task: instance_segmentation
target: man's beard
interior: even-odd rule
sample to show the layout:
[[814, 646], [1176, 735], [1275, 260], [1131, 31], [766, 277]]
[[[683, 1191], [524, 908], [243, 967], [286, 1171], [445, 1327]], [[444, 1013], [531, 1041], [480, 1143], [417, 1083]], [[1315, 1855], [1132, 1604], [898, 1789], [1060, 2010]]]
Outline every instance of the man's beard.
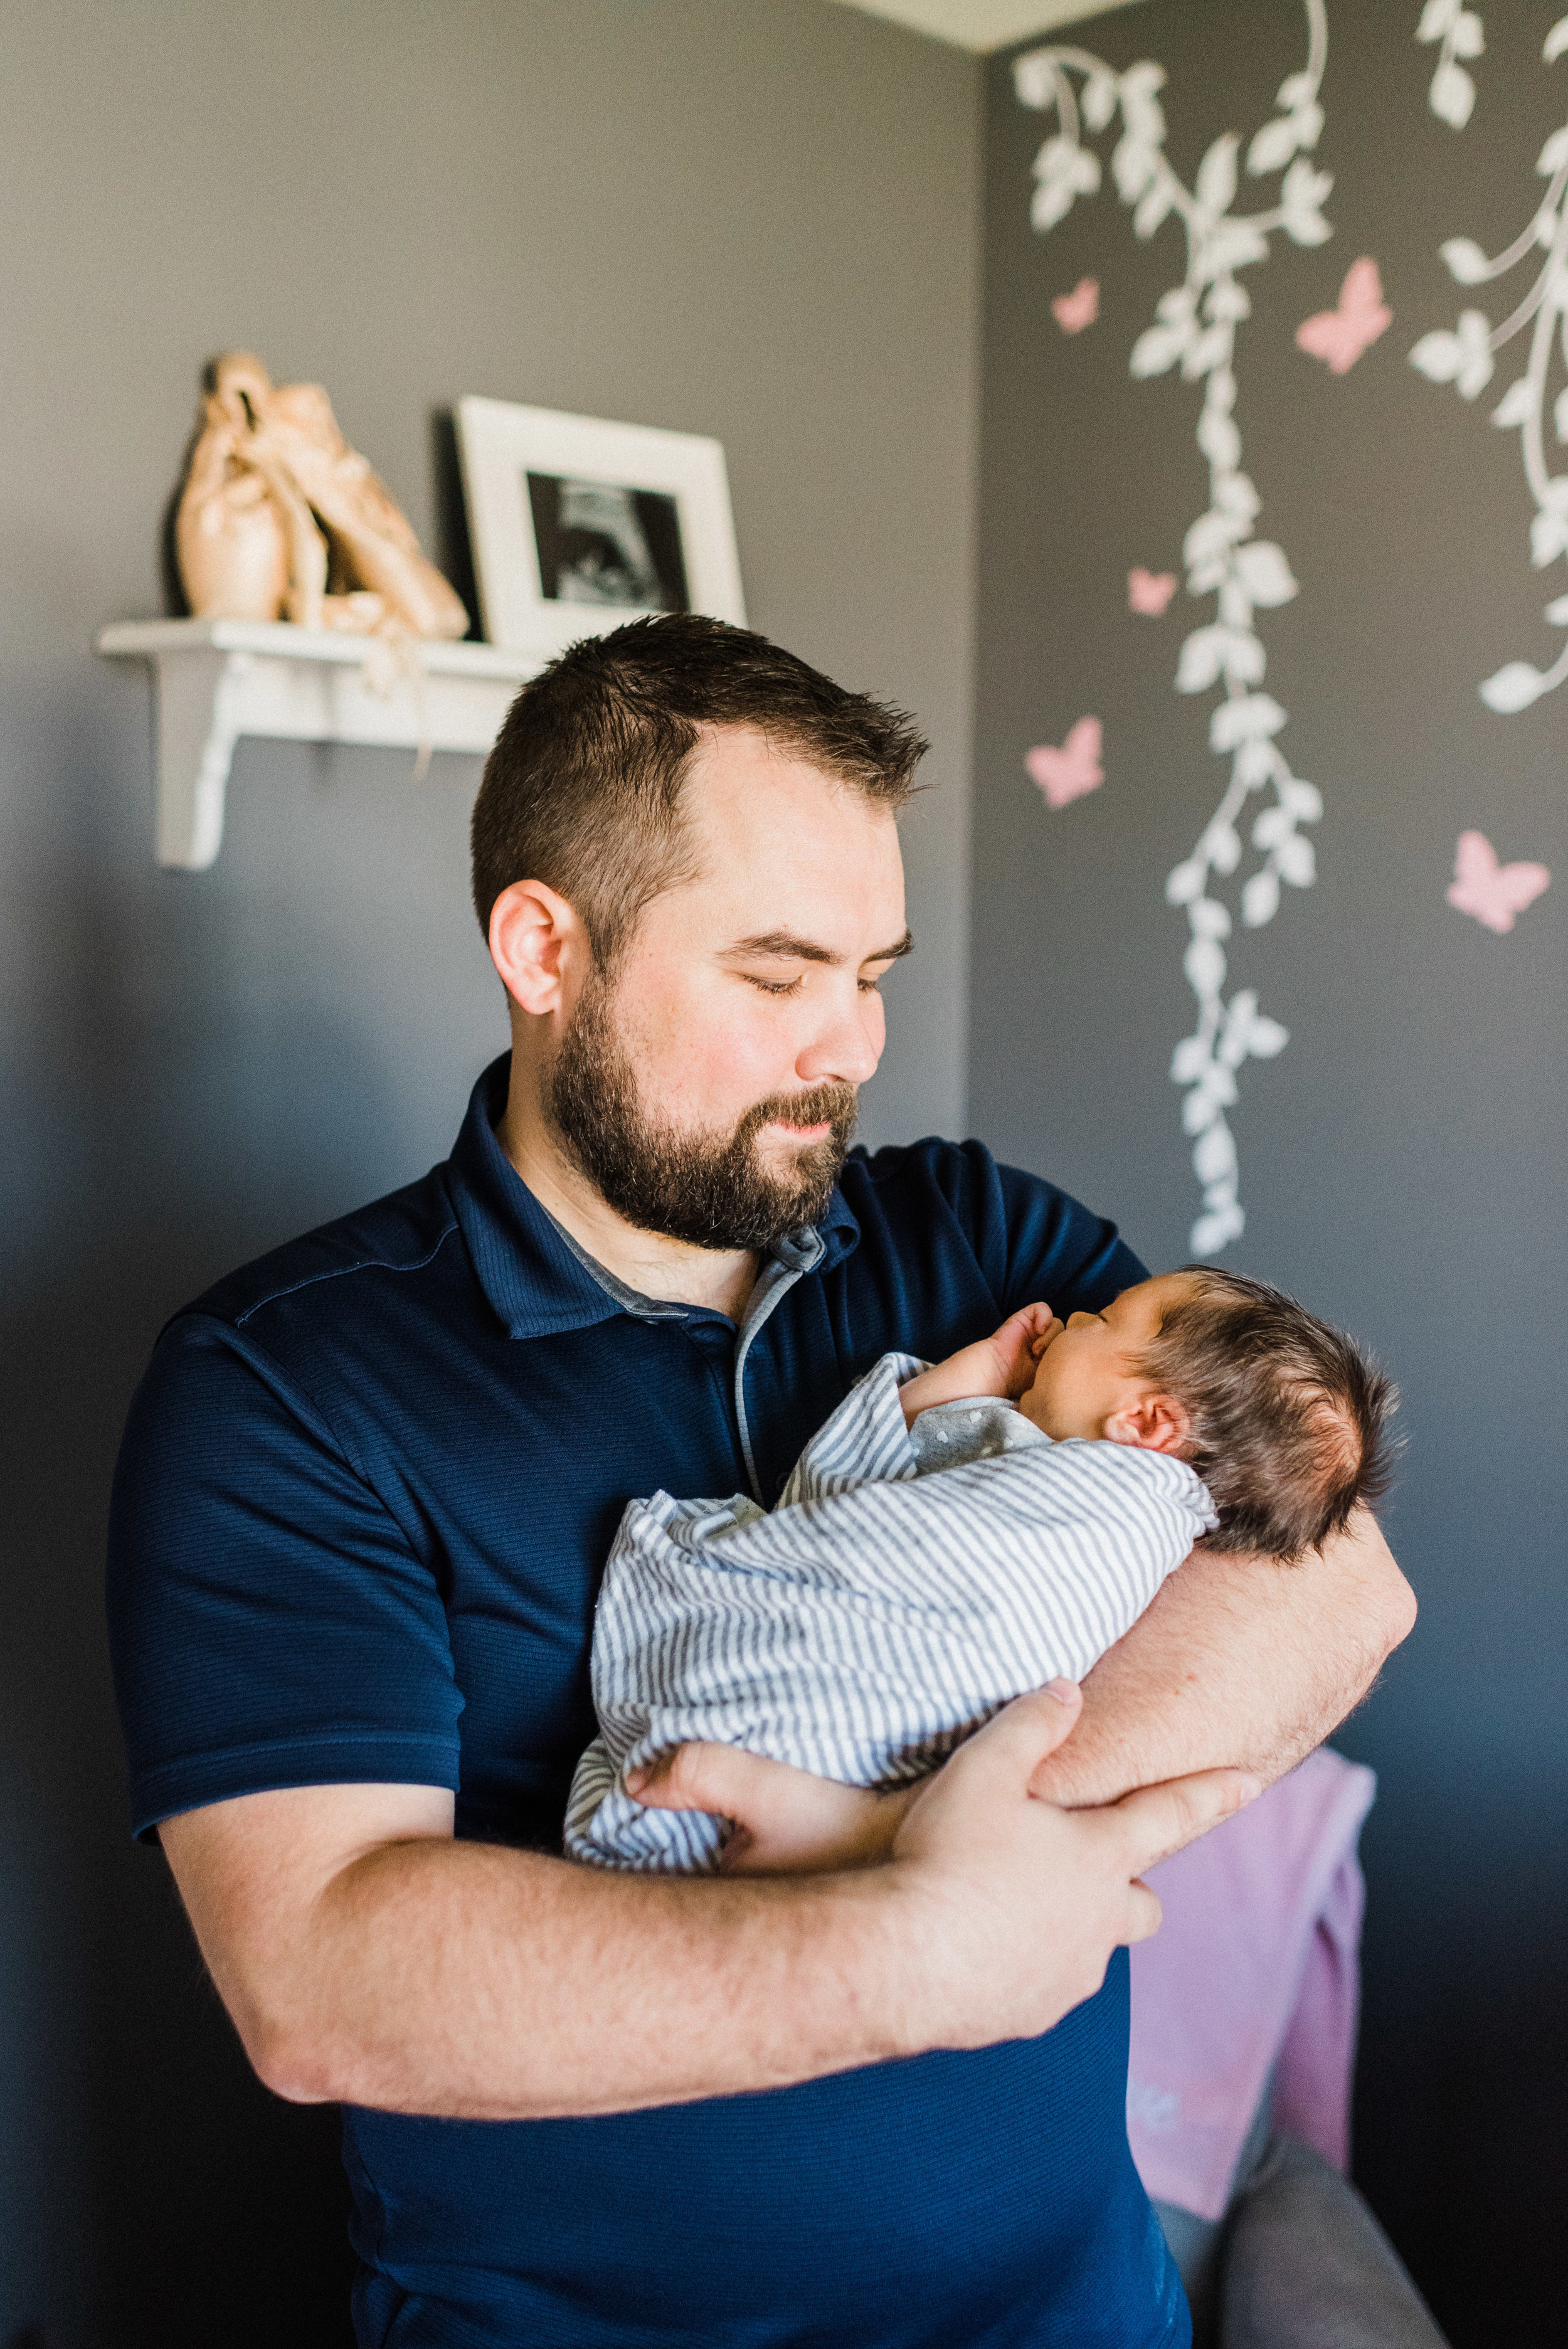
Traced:
[[[681, 1132], [654, 1123], [640, 1102], [634, 1071], [614, 1032], [612, 988], [596, 975], [591, 978], [542, 1089], [544, 1112], [574, 1163], [614, 1211], [632, 1226], [713, 1250], [763, 1249], [775, 1238], [817, 1222], [826, 1211], [856, 1123], [856, 1089], [842, 1081], [768, 1099], [749, 1108], [728, 1136]], [[799, 1152], [789, 1174], [771, 1174], [758, 1156], [757, 1139], [762, 1127], [777, 1118], [801, 1127], [829, 1122], [830, 1134]]]

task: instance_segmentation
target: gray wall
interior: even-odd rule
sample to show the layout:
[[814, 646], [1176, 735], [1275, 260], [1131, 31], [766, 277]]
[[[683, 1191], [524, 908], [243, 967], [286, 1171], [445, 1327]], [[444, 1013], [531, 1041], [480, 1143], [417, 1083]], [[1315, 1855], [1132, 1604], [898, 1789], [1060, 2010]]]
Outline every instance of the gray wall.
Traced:
[[237, 754], [222, 858], [205, 876], [163, 875], [152, 866], [149, 681], [89, 652], [101, 622], [160, 610], [159, 534], [210, 352], [248, 343], [281, 378], [317, 378], [427, 539], [452, 559], [438, 415], [466, 390], [717, 435], [725, 442], [753, 622], [835, 674], [915, 706], [935, 738], [932, 792], [906, 819], [916, 960], [889, 984], [894, 1037], [866, 1120], [871, 1139], [962, 1124], [980, 71], [960, 54], [816, 0], [284, 0], [252, 12], [208, 0], [6, 0], [0, 102], [0, 858], [5, 1154], [6, 1630], [0, 1651], [0, 2344], [35, 2324], [58, 2344], [334, 2340], [344, 2336], [342, 2207], [331, 2119], [275, 2106], [251, 2085], [196, 1965], [155, 1855], [128, 1848], [98, 1598], [107, 1486], [123, 1408], [161, 1319], [223, 1268], [444, 1155], [475, 1071], [505, 1041], [500, 1000], [466, 905], [463, 835], [478, 761], [442, 759], [418, 790], [401, 755], [245, 743]]
[[[1568, 692], [1509, 719], [1483, 708], [1475, 683], [1513, 655], [1546, 660], [1557, 644], [1539, 613], [1563, 578], [1532, 574], [1518, 442], [1486, 421], [1523, 356], [1472, 406], [1419, 378], [1407, 353], [1470, 301], [1504, 315], [1497, 288], [1460, 293], [1436, 257], [1439, 240], [1464, 232], [1497, 251], [1539, 201], [1536, 150], [1568, 109], [1568, 86], [1540, 61], [1554, 4], [1488, 7], [1476, 121], [1460, 137], [1431, 117], [1414, 5], [1335, 0], [1320, 166], [1335, 175], [1332, 241], [1248, 269], [1237, 414], [1267, 536], [1286, 548], [1302, 593], [1259, 620], [1295, 768], [1325, 791], [1317, 885], [1233, 945], [1233, 971], [1292, 1032], [1282, 1057], [1247, 1068], [1235, 1116], [1249, 1224], [1222, 1261], [1278, 1279], [1376, 1344], [1401, 1381], [1408, 1449], [1387, 1529], [1423, 1602], [1419, 1628], [1339, 1743], [1379, 1769], [1382, 1794], [1364, 1841], [1370, 1882], [1358, 2172], [1459, 2343], [1563, 2339], [1553, 2214], [1564, 2207], [1567, 1816], [1563, 1724], [1563, 1447], [1568, 813], [1561, 779]], [[1129, 614], [1128, 569], [1180, 570], [1183, 532], [1207, 503], [1195, 386], [1130, 378], [1129, 351], [1184, 264], [1176, 223], [1140, 243], [1109, 181], [1047, 237], [1030, 231], [1031, 164], [1050, 124], [1016, 102], [1005, 59], [988, 79], [971, 1122], [995, 1145], [1114, 1212], [1151, 1265], [1184, 1261], [1197, 1195], [1167, 1064], [1192, 1009], [1180, 966], [1186, 929], [1161, 888], [1219, 797], [1206, 728], [1215, 696], [1172, 693], [1180, 639], [1213, 609], [1181, 594], [1161, 621]], [[1301, 64], [1302, 12], [1288, 0], [1154, 0], [1076, 31], [1119, 68], [1147, 56], [1166, 66], [1171, 156], [1187, 182], [1212, 139], [1266, 121], [1277, 85]], [[1509, 936], [1493, 936], [1444, 904], [1459, 831], [1472, 825], [1558, 876]], [[1295, 348], [1295, 326], [1333, 304], [1352, 259], [1378, 259], [1396, 323], [1342, 378]], [[1088, 712], [1105, 721], [1105, 785], [1053, 815], [1024, 772], [1024, 755]], [[1101, 280], [1099, 322], [1069, 339], [1047, 305], [1086, 274]], [[1252, 181], [1239, 211], [1270, 202], [1278, 183]]]

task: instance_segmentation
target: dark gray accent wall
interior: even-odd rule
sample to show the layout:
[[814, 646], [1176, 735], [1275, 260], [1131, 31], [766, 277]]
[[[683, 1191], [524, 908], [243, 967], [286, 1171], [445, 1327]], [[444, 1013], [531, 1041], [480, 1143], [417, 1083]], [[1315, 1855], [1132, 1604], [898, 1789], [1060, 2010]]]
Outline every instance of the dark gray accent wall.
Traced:
[[[1259, 618], [1295, 769], [1324, 791], [1316, 887], [1293, 892], [1269, 928], [1235, 937], [1232, 971], [1292, 1033], [1282, 1056], [1247, 1067], [1234, 1112], [1248, 1227], [1221, 1260], [1279, 1280], [1374, 1343], [1401, 1381], [1408, 1453], [1387, 1528], [1422, 1601], [1419, 1628], [1337, 1743], [1378, 1768], [1381, 1794], [1364, 1842], [1370, 1885], [1365, 2028], [1357, 2104], [1357, 2172], [1458, 2343], [1563, 2339], [1556, 2230], [1565, 2198], [1568, 1796], [1564, 1724], [1564, 1230], [1568, 691], [1507, 719], [1481, 705], [1476, 682], [1517, 655], [1545, 664], [1561, 640], [1539, 616], [1562, 577], [1532, 572], [1519, 443], [1486, 418], [1523, 362], [1520, 345], [1474, 406], [1419, 378], [1407, 354], [1470, 301], [1504, 315], [1497, 288], [1461, 293], [1437, 258], [1441, 239], [1467, 233], [1494, 252], [1523, 225], [1542, 191], [1535, 154], [1568, 112], [1568, 67], [1540, 62], [1554, 5], [1488, 5], [1475, 121], [1458, 135], [1428, 110], [1434, 49], [1416, 47], [1414, 1], [1334, 0], [1319, 166], [1334, 174], [1331, 241], [1245, 271], [1254, 315], [1241, 329], [1236, 417], [1264, 507], [1257, 529], [1286, 549], [1300, 595]], [[1110, 181], [1046, 237], [1029, 228], [1032, 162], [1051, 124], [1018, 104], [1006, 58], [989, 71], [970, 1117], [990, 1143], [1111, 1211], [1152, 1266], [1182, 1262], [1198, 1196], [1167, 1066], [1192, 1011], [1181, 965], [1186, 926], [1161, 887], [1218, 800], [1221, 767], [1206, 742], [1212, 696], [1172, 692], [1180, 639], [1213, 609], [1181, 592], [1161, 620], [1129, 613], [1128, 570], [1181, 571], [1183, 533], [1208, 502], [1194, 385], [1130, 378], [1129, 352], [1184, 264], [1175, 222], [1140, 243]], [[1187, 183], [1212, 139], [1259, 126], [1304, 53], [1302, 10], [1284, 0], [1152, 0], [1065, 33], [1121, 67], [1147, 57], [1165, 66], [1171, 155]], [[1506, 937], [1446, 905], [1458, 833], [1471, 826], [1557, 876]], [[1395, 324], [1340, 377], [1295, 347], [1298, 323], [1334, 305], [1351, 261], [1377, 259]], [[1091, 712], [1105, 723], [1104, 786], [1053, 814], [1024, 771], [1024, 755]], [[1099, 321], [1068, 337], [1048, 305], [1087, 274], [1101, 282]]]
[[0, 2344], [36, 2326], [57, 2349], [343, 2340], [346, 2259], [333, 2120], [271, 2101], [252, 2084], [199, 1967], [156, 1854], [128, 1847], [98, 1602], [107, 1487], [125, 1404], [161, 1319], [231, 1264], [410, 1177], [445, 1153], [476, 1071], [505, 1043], [501, 1002], [466, 904], [464, 833], [478, 761], [442, 758], [418, 789], [400, 753], [242, 743], [220, 863], [203, 876], [154, 869], [149, 678], [91, 654], [99, 624], [160, 609], [160, 533], [209, 353], [246, 343], [283, 378], [318, 378], [428, 543], [456, 560], [443, 413], [467, 391], [717, 435], [726, 445], [753, 622], [839, 676], [916, 706], [935, 738], [934, 783], [905, 823], [919, 957], [889, 983], [894, 1040], [867, 1110], [871, 1137], [956, 1126], [962, 1118], [980, 68], [959, 53], [817, 0], [284, 0], [253, 10], [202, 0], [0, 5], [0, 975], [3, 978], [5, 1613], [0, 1682]]

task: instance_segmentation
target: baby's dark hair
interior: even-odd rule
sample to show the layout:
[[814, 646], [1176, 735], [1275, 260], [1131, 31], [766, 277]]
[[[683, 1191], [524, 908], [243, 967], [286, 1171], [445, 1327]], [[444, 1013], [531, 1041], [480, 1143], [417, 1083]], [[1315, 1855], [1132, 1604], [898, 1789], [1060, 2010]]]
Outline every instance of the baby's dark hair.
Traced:
[[1137, 1359], [1136, 1368], [1186, 1407], [1192, 1430], [1182, 1454], [1208, 1486], [1220, 1523], [1204, 1546], [1211, 1550], [1264, 1553], [1292, 1561], [1343, 1528], [1356, 1506], [1380, 1499], [1391, 1479], [1394, 1448], [1387, 1426], [1398, 1401], [1394, 1383], [1354, 1340], [1315, 1318], [1288, 1296], [1266, 1283], [1195, 1264], [1181, 1270], [1195, 1284], [1191, 1294], [1165, 1312], [1157, 1339]]

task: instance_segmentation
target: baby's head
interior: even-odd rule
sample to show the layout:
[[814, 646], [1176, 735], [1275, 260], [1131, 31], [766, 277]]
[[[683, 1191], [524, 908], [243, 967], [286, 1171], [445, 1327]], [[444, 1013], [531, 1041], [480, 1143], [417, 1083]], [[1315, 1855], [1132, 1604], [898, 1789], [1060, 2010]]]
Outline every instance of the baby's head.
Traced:
[[1342, 1528], [1356, 1506], [1379, 1498], [1391, 1473], [1387, 1425], [1398, 1399], [1392, 1383], [1355, 1343], [1266, 1284], [1201, 1265], [1153, 1278], [1125, 1291], [1101, 1314], [1078, 1313], [1046, 1346], [1021, 1410], [1052, 1437], [1094, 1437], [1164, 1451], [1186, 1460], [1205, 1482], [1220, 1518], [1206, 1547], [1295, 1558]]

